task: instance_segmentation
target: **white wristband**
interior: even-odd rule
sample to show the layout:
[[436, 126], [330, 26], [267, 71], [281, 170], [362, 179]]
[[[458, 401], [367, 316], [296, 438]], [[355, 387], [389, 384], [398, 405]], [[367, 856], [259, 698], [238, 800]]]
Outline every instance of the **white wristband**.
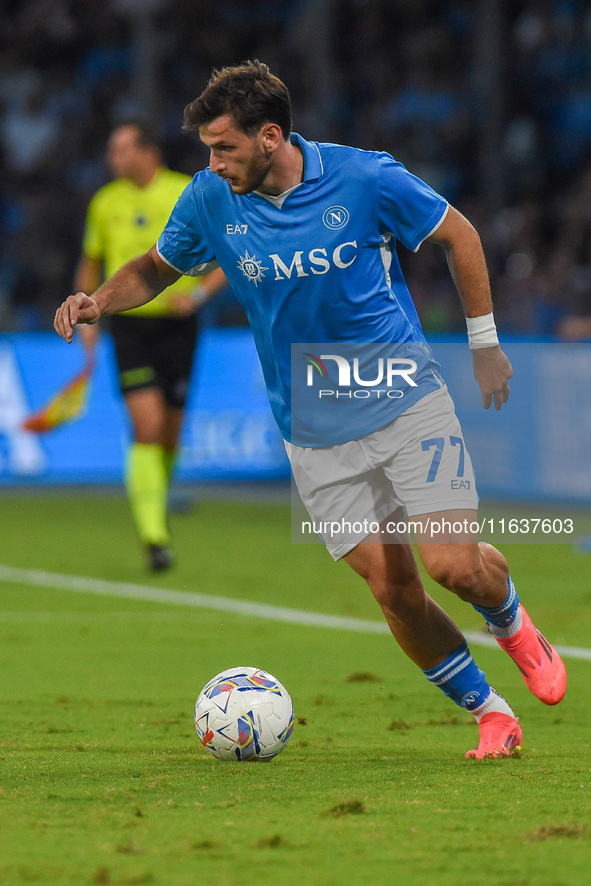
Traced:
[[210, 296], [208, 292], [204, 286], [200, 286], [192, 291], [191, 297], [196, 307], [199, 308], [208, 301]]
[[466, 317], [469, 346], [471, 350], [493, 347], [499, 344], [499, 343], [493, 312], [476, 317]]

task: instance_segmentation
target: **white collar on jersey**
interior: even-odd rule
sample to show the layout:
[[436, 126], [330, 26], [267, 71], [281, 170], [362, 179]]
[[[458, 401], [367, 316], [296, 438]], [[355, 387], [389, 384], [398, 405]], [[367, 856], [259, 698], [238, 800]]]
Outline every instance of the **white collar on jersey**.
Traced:
[[263, 197], [276, 206], [281, 209], [284, 202], [288, 195], [300, 187], [302, 183], [300, 182], [291, 188], [285, 191], [279, 195], [272, 195], [261, 192], [256, 190], [253, 192], [259, 196]]

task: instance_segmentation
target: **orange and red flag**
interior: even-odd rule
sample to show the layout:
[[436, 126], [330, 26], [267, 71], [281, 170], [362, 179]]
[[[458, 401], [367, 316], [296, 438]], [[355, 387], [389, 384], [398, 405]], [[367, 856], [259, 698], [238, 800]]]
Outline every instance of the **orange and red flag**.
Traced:
[[38, 411], [30, 415], [23, 423], [23, 428], [36, 433], [44, 433], [58, 427], [62, 424], [79, 418], [84, 412], [87, 402], [90, 386], [90, 380], [94, 366], [94, 355], [90, 354], [83, 369], [52, 397], [46, 405]]

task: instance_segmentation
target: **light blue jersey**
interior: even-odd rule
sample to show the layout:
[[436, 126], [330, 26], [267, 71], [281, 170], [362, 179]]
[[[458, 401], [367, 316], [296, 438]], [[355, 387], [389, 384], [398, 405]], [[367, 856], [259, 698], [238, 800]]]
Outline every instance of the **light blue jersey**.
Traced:
[[[397, 239], [413, 252], [437, 228], [447, 213], [448, 203], [388, 154], [308, 141], [291, 134], [304, 156], [303, 183], [274, 199], [256, 192], [234, 195], [228, 183], [208, 169], [199, 172], [182, 193], [157, 244], [160, 256], [181, 274], [202, 275], [214, 261], [221, 266], [248, 317], [259, 354], [272, 411], [286, 440], [301, 446], [328, 446], [362, 437], [388, 424], [422, 397], [441, 385], [393, 246]], [[376, 396], [346, 401], [334, 397], [340, 408], [327, 409], [321, 429], [301, 415], [292, 417], [292, 346], [301, 348], [301, 384], [310, 383], [310, 354], [305, 343], [392, 343], [412, 349], [417, 369], [400, 399]], [[339, 368], [338, 361], [324, 361], [323, 367]]]

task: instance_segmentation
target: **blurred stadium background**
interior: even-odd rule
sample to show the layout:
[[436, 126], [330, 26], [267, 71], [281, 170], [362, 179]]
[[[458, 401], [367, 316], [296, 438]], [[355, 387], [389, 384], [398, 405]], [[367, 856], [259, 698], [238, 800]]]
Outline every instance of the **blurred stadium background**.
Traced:
[[[199, 0], [4, 0], [0, 17], [0, 483], [112, 481], [120, 479], [125, 423], [116, 392], [108, 337], [103, 342], [87, 417], [40, 439], [19, 430], [24, 415], [39, 405], [82, 364], [81, 353], [64, 347], [50, 331], [55, 308], [71, 288], [88, 200], [109, 177], [103, 155], [107, 135], [116, 121], [133, 113], [151, 117], [159, 128], [167, 164], [190, 175], [208, 162], [198, 139], [180, 134], [183, 107], [201, 91], [212, 68], [259, 56], [289, 85], [294, 105], [294, 127], [306, 137], [389, 151], [466, 213], [481, 233], [492, 277], [497, 323], [506, 340], [551, 343], [558, 339], [563, 318], [591, 310], [591, 9], [581, 0]], [[193, 401], [188, 417], [180, 476], [192, 480], [205, 478], [270, 479], [288, 476], [285, 458], [270, 419], [243, 314], [229, 290], [202, 311], [203, 340]], [[553, 375], [539, 375], [537, 346], [524, 359], [522, 397], [545, 404], [535, 421], [560, 428], [552, 447], [529, 454], [527, 464], [540, 463], [540, 475], [523, 477], [524, 460], [513, 466], [508, 448], [494, 454], [488, 425], [478, 431], [488, 471], [498, 477], [487, 492], [525, 497], [591, 500], [588, 458], [591, 429], [584, 384], [564, 398], [574, 371], [584, 382], [591, 367], [586, 348], [577, 351], [575, 369], [557, 358]], [[437, 339], [465, 341], [462, 312], [441, 251], [427, 245], [415, 256], [401, 257], [426, 332]], [[565, 438], [571, 442], [572, 469], [566, 481], [556, 481], [556, 455], [564, 452]], [[520, 428], [511, 427], [511, 439], [519, 443], [519, 429], [531, 435], [532, 417], [523, 415]], [[240, 378], [220, 371], [239, 356]]]

